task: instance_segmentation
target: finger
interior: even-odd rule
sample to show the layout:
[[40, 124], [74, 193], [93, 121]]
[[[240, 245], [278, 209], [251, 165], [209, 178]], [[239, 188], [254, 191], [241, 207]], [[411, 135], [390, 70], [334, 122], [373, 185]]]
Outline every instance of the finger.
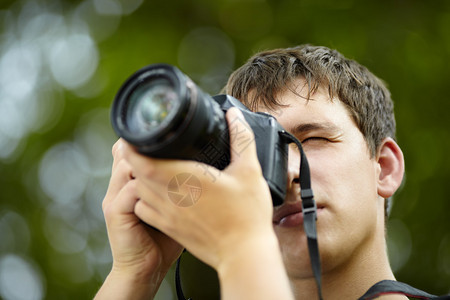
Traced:
[[115, 222], [121, 222], [123, 216], [128, 216], [134, 212], [134, 206], [138, 200], [138, 196], [136, 190], [136, 184], [134, 181], [130, 181], [127, 185], [123, 187], [114, 199], [114, 201], [110, 201], [107, 205], [104, 205], [103, 210], [105, 217], [105, 219], [108, 224], [112, 224]]
[[163, 186], [150, 180], [138, 178], [139, 179], [135, 179], [136, 183], [137, 192], [138, 198], [154, 208], [159, 211], [164, 210], [164, 206], [166, 206], [168, 202], [167, 186]]
[[161, 212], [156, 209], [149, 202], [141, 200], [138, 200], [135, 205], [134, 208], [134, 214], [141, 220], [147, 224], [154, 227], [159, 229], [163, 228], [165, 219]]
[[121, 160], [117, 162], [112, 172], [108, 188], [103, 202], [103, 206], [109, 205], [109, 204], [117, 195], [121, 190], [132, 178], [131, 172], [131, 167], [126, 160]]
[[115, 143], [112, 148], [113, 164], [112, 169], [114, 170], [120, 160], [121, 161], [123, 158], [123, 147], [125, 142], [124, 141], [122, 138], [119, 138]]
[[[113, 162], [112, 171], [114, 172], [115, 169], [120, 162], [124, 160], [124, 149], [127, 144], [127, 143], [124, 139], [120, 138], [113, 146], [112, 150], [113, 158], [114, 158]], [[131, 170], [130, 176], [131, 178], [135, 178]]]
[[227, 113], [226, 116], [229, 128], [230, 140], [231, 163], [238, 161], [248, 164], [252, 165], [259, 164], [257, 159], [255, 139], [254, 133], [249, 125], [246, 121], [242, 113], [239, 109], [235, 108], [230, 108]]
[[145, 156], [137, 152], [133, 146], [126, 144], [124, 147], [124, 157], [129, 163], [133, 171], [133, 175], [137, 178], [144, 180], [145, 184], [155, 189], [155, 191], [167, 189], [169, 182], [177, 175], [181, 173], [191, 173], [189, 174], [197, 173], [203, 169], [198, 168], [199, 162], [193, 161], [169, 159], [158, 159]]

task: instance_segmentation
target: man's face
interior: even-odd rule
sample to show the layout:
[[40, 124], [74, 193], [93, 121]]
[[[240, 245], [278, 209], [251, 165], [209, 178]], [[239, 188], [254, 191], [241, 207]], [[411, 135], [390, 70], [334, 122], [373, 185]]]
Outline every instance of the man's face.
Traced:
[[[280, 100], [287, 107], [281, 107], [276, 111], [267, 110], [274, 115], [284, 128], [296, 136], [302, 143], [310, 166], [312, 186], [318, 209], [318, 217], [317, 226], [323, 273], [343, 266], [365, 251], [373, 241], [376, 231], [384, 221], [383, 216], [383, 199], [377, 195], [377, 180], [380, 170], [376, 160], [371, 157], [365, 140], [343, 103], [337, 99], [330, 100], [328, 93], [325, 89], [319, 89], [308, 101], [288, 90], [280, 95]], [[311, 276], [310, 262], [302, 222], [301, 205], [298, 180], [299, 155], [292, 144], [289, 155], [289, 180], [288, 193], [284, 204], [275, 208], [273, 218], [275, 231], [278, 237], [284, 261], [290, 277], [303, 278]], [[300, 81], [296, 92], [306, 97], [306, 89], [301, 89], [304, 82]]]

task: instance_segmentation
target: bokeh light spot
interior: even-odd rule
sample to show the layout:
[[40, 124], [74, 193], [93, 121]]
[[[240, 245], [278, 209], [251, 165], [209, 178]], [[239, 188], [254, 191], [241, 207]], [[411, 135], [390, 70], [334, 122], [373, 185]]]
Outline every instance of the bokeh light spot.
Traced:
[[[50, 243], [54, 249], [61, 253], [68, 254], [78, 253], [82, 251], [86, 248], [87, 242], [87, 229], [86, 224], [82, 218], [76, 220], [72, 220], [73, 224], [70, 224], [70, 220], [63, 221], [60, 217], [49, 214], [46, 219], [44, 229], [47, 239]], [[81, 229], [84, 224], [84, 230], [77, 230], [76, 226]]]
[[43, 299], [44, 291], [43, 279], [39, 271], [27, 261], [21, 257], [12, 254], [8, 254], [0, 258], [0, 295], [6, 300], [34, 300]]
[[106, 15], [121, 15], [122, 13], [122, 7], [120, 2], [116, 0], [93, 0], [94, 5], [96, 10], [99, 14]]
[[15, 98], [23, 98], [32, 92], [36, 84], [39, 73], [41, 61], [37, 49], [31, 45], [27, 45], [13, 44], [0, 59], [0, 87], [3, 93]]
[[89, 167], [85, 156], [81, 149], [76, 144], [69, 142], [65, 142], [54, 146], [46, 152], [41, 162], [39, 172], [39, 182], [44, 192], [52, 199], [57, 202], [66, 203], [77, 200], [84, 192], [87, 181], [87, 176], [86, 171]]
[[50, 63], [50, 67], [55, 80], [63, 86], [69, 89], [74, 89], [80, 87], [89, 80], [97, 69], [99, 56], [97, 48], [94, 42], [90, 36], [86, 34], [73, 34], [56, 42], [51, 52]]

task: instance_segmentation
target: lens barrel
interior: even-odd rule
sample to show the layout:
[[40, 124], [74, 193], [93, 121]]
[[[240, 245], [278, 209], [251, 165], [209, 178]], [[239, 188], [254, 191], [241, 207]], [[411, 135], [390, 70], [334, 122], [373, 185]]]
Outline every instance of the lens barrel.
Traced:
[[122, 86], [116, 96], [111, 111], [111, 120], [113, 128], [118, 135], [137, 148], [140, 153], [153, 157], [178, 159], [195, 160], [223, 169], [228, 165], [230, 158], [228, 126], [225, 119], [225, 115], [220, 106], [214, 99], [199, 88], [185, 75], [179, 70], [173, 66], [165, 64], [154, 64], [137, 71]]

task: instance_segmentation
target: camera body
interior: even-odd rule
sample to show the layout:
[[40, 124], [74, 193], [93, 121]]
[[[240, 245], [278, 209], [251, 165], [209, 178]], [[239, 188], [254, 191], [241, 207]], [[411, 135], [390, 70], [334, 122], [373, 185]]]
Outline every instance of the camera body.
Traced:
[[[247, 122], [254, 133], [258, 159], [261, 166], [263, 175], [270, 189], [273, 203], [275, 206], [283, 203], [286, 193], [287, 180], [288, 146], [289, 142], [279, 133], [284, 132], [283, 127], [270, 114], [251, 111], [238, 100], [228, 95], [219, 95], [212, 97], [204, 92], [179, 70], [171, 65], [163, 64], [154, 64], [141, 69], [131, 76], [122, 86], [116, 96], [111, 111], [111, 120], [113, 128], [118, 135], [134, 146], [141, 153], [151, 157], [190, 160], [201, 162], [222, 170], [230, 163], [230, 151], [236, 151], [230, 149], [230, 130], [237, 130], [233, 123], [241, 120], [231, 120], [230, 124], [225, 120], [225, 112], [232, 107], [236, 107], [241, 110]], [[233, 135], [236, 140], [240, 152], [253, 141], [239, 137], [240, 133], [236, 131]], [[237, 152], [232, 155], [240, 155]]]
[[[250, 126], [254, 134], [258, 159], [262, 169], [263, 175], [270, 189], [274, 206], [283, 204], [286, 193], [287, 177], [288, 151], [288, 141], [278, 133], [284, 131], [283, 127], [279, 124], [273, 116], [269, 114], [260, 112], [252, 112], [237, 99], [228, 95], [217, 95], [212, 98], [217, 102], [224, 113], [232, 107], [236, 107], [240, 109], [245, 119]], [[229, 128], [228, 123], [224, 135], [224, 139], [229, 141], [229, 131], [233, 130], [233, 122], [239, 122], [232, 119]], [[251, 141], [239, 140], [239, 132], [234, 132], [241, 150]], [[229, 144], [227, 148], [228, 154], [230, 150]], [[229, 163], [229, 153], [227, 159], [227, 164]]]

